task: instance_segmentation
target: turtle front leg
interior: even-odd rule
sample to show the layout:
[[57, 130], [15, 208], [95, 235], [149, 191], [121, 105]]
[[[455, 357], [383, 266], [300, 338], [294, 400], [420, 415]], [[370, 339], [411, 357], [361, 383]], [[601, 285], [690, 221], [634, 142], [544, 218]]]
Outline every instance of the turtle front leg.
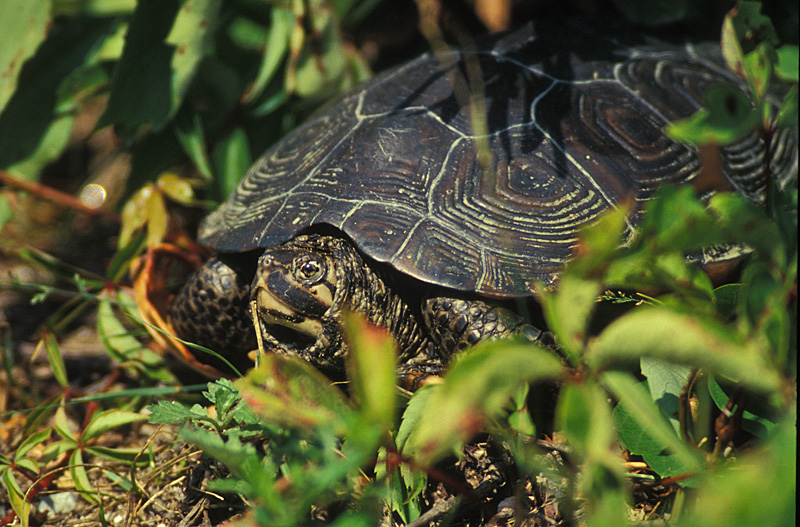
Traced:
[[422, 307], [423, 320], [429, 331], [430, 339], [418, 355], [401, 364], [398, 370], [400, 384], [411, 391], [423, 386], [430, 377], [440, 375], [453, 355], [487, 339], [520, 336], [531, 342], [537, 342], [557, 350], [554, 337], [551, 333], [542, 331], [527, 323], [520, 317], [508, 309], [490, 305], [484, 302], [444, 297], [435, 297], [425, 301]]
[[505, 308], [490, 305], [481, 301], [442, 297], [428, 299], [423, 306], [423, 318], [430, 331], [432, 339], [442, 352], [447, 360], [455, 353], [465, 350], [483, 340], [513, 336], [520, 336], [532, 342], [540, 342], [546, 346], [555, 347], [555, 340], [551, 333], [542, 331], [527, 323], [515, 313]]
[[[249, 313], [250, 291], [250, 278], [252, 274], [234, 259], [229, 262], [214, 257], [191, 275], [185, 285], [172, 301], [169, 310], [169, 319], [178, 337], [213, 350], [223, 355], [242, 372], [253, 365], [247, 354], [256, 347], [254, 327]], [[210, 355], [198, 356], [199, 351], [191, 350], [200, 361], [227, 370], [217, 359]]]

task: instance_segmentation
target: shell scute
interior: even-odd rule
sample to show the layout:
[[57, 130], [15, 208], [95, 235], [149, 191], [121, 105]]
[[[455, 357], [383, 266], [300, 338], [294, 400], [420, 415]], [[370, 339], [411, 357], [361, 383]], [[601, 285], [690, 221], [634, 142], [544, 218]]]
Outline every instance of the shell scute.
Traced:
[[[450, 52], [438, 57], [427, 55], [376, 77], [326, 108], [268, 151], [250, 171], [232, 197], [204, 222], [200, 239], [221, 251], [242, 251], [280, 243], [314, 226], [325, 224], [342, 230], [365, 255], [432, 284], [497, 296], [528, 295], [535, 280], [551, 285], [574, 247], [577, 230], [623, 199], [646, 200], [662, 185], [693, 182], [701, 166], [696, 150], [671, 140], [662, 131], [668, 122], [689, 116], [701, 106], [706, 88], [717, 82], [743, 85], [721, 65], [718, 47], [668, 45], [632, 34], [607, 35], [583, 26], [527, 28], [489, 39], [472, 52]], [[763, 193], [763, 145], [756, 133], [722, 149], [722, 167], [729, 185], [756, 201]], [[782, 130], [773, 139], [773, 172], [784, 182], [797, 176], [797, 132]], [[486, 113], [473, 115], [469, 100], [482, 96]], [[474, 83], [474, 70], [481, 71], [479, 85]], [[476, 153], [487, 144], [489, 157]], [[638, 217], [634, 213], [628, 226], [633, 229]]]

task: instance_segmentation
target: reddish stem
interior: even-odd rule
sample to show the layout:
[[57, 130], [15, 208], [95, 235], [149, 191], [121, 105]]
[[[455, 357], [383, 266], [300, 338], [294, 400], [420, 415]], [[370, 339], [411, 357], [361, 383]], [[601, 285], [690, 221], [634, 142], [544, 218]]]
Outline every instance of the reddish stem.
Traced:
[[0, 170], [0, 183], [29, 192], [39, 197], [68, 208], [74, 209], [82, 213], [90, 215], [101, 216], [117, 223], [121, 221], [119, 215], [111, 211], [103, 209], [88, 207], [79, 199], [72, 195], [39, 183], [25, 180], [15, 177], [7, 172]]

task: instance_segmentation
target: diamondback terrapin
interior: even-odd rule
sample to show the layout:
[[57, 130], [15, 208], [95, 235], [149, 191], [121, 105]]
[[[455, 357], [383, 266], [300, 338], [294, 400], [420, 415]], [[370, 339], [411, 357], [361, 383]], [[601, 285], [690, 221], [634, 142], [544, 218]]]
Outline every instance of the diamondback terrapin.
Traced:
[[[696, 150], [667, 138], [662, 129], [668, 122], [691, 115], [702, 105], [705, 90], [716, 82], [743, 87], [743, 82], [722, 66], [718, 45], [673, 45], [637, 36], [610, 36], [579, 25], [528, 27], [481, 42], [474, 50], [424, 56], [375, 77], [319, 112], [267, 152], [251, 169], [232, 196], [203, 222], [199, 237], [219, 254], [196, 273], [171, 305], [171, 321], [179, 336], [215, 349], [236, 361], [255, 345], [248, 303], [254, 299], [267, 350], [295, 354], [330, 372], [341, 372], [346, 348], [339, 323], [345, 308], [362, 312], [373, 322], [389, 329], [398, 341], [403, 365], [411, 371], [437, 372], [453, 353], [489, 336], [521, 333], [535, 340], [541, 334], [501, 305], [504, 299], [530, 296], [535, 282], [553, 286], [575, 243], [577, 229], [627, 197], [643, 203], [663, 185], [692, 182], [701, 167]], [[729, 187], [756, 201], [762, 198], [764, 145], [755, 133], [721, 150], [721, 166]], [[797, 132], [781, 131], [772, 142], [772, 173], [784, 182], [797, 176]], [[482, 98], [485, 112], [470, 112], [469, 97]], [[489, 156], [476, 154], [481, 144], [487, 145]], [[631, 231], [637, 223], [636, 213], [628, 220]], [[481, 83], [475, 83], [473, 71], [480, 71]]]

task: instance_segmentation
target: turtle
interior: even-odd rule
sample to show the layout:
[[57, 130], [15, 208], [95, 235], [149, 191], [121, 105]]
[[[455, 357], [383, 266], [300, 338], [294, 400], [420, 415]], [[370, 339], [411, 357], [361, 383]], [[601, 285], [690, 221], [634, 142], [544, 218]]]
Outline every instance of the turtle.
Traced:
[[[221, 352], [239, 365], [255, 346], [251, 301], [255, 307], [256, 325], [266, 351], [297, 355], [333, 376], [343, 373], [347, 347], [342, 328], [342, 314], [351, 309], [392, 333], [398, 344], [401, 375], [438, 374], [455, 354], [485, 339], [513, 335], [555, 347], [552, 337], [515, 312], [514, 299], [530, 299], [536, 283], [551, 288], [574, 251], [579, 229], [622, 201], [632, 199], [636, 205], [626, 228], [630, 237], [639, 221], [641, 205], [664, 185], [693, 184], [701, 168], [697, 149], [670, 139], [663, 130], [666, 123], [693, 115], [702, 105], [705, 91], [717, 82], [744, 88], [744, 82], [724, 67], [718, 44], [669, 43], [633, 32], [614, 32], [583, 23], [529, 24], [515, 31], [486, 37], [469, 48], [427, 54], [378, 75], [324, 107], [270, 149], [251, 168], [232, 195], [200, 224], [199, 240], [215, 249], [217, 255], [191, 276], [170, 306], [170, 319], [178, 336]], [[764, 200], [764, 140], [755, 133], [719, 150], [725, 185], [754, 201]], [[797, 132], [783, 129], [772, 139], [772, 172], [783, 185], [797, 176]], [[710, 263], [721, 257], [710, 251], [699, 263]]]

